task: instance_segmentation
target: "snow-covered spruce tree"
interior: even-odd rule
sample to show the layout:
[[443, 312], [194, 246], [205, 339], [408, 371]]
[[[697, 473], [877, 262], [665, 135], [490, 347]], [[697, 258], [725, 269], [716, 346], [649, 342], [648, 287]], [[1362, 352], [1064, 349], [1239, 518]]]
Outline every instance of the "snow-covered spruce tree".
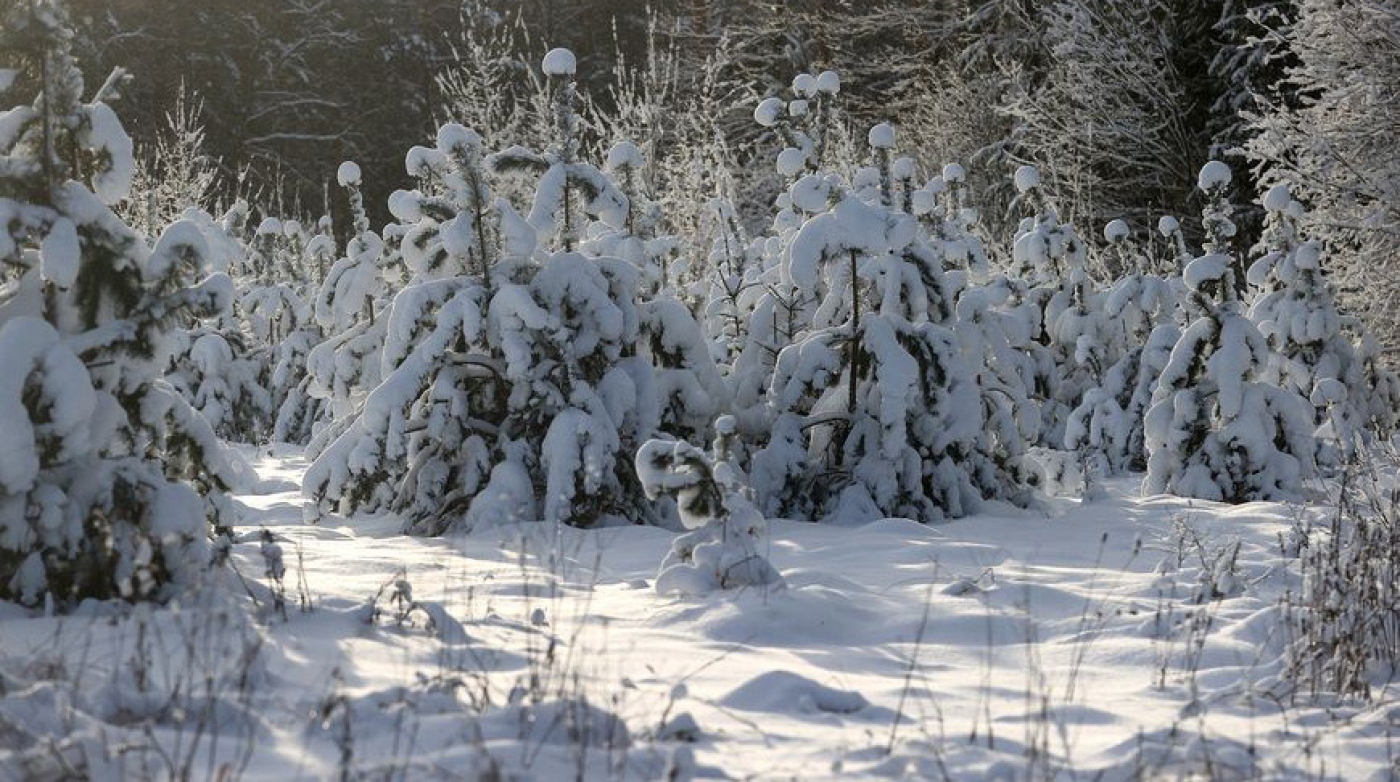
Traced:
[[691, 531], [676, 538], [661, 567], [654, 587], [659, 594], [703, 595], [716, 590], [749, 587], [780, 587], [784, 581], [762, 552], [767, 533], [765, 519], [754, 505], [743, 475], [726, 450], [726, 441], [732, 434], [734, 423], [731, 417], [722, 417], [718, 423], [721, 433], [711, 454], [683, 441], [649, 439], [636, 453], [636, 471], [649, 498], [675, 497], [682, 524]]
[[[813, 291], [801, 289], [782, 271], [786, 250], [807, 217], [826, 210], [825, 191], [818, 187], [794, 188], [799, 179], [822, 168], [830, 132], [831, 107], [841, 92], [839, 75], [829, 70], [819, 75], [800, 74], [792, 81], [793, 100], [770, 96], [756, 105], [753, 115], [756, 125], [772, 131], [783, 146], [776, 157], [776, 169], [786, 188], [776, 197], [769, 235], [755, 239], [749, 251], [754, 261], [734, 287], [738, 316], [747, 321], [746, 335], [730, 365], [728, 375], [739, 426], [747, 441], [766, 437], [768, 384], [779, 352], [792, 343], [798, 329], [806, 322], [818, 298]], [[808, 184], [821, 182], [821, 178], [812, 178]]]
[[[911, 190], [913, 176], [899, 176], [899, 168], [912, 168], [912, 162], [906, 157], [896, 161], [896, 175], [902, 183], [905, 203], [902, 207], [906, 212], [918, 216], [951, 270], [961, 269], [966, 271], [969, 281], [986, 281], [991, 273], [986, 245], [976, 228], [979, 217], [978, 210], [968, 203], [966, 169], [959, 163], [946, 164], [939, 175], [927, 181], [922, 187]], [[903, 166], [898, 165], [901, 161], [909, 161]]]
[[1106, 226], [1104, 233], [1117, 260], [1113, 263], [1128, 273], [1106, 292], [1101, 314], [1119, 326], [1115, 333], [1123, 342], [1115, 351], [1120, 357], [1105, 371], [1096, 386], [1087, 390], [1066, 423], [1064, 449], [1085, 455], [1083, 461], [1109, 474], [1126, 470], [1141, 471], [1147, 467], [1143, 423], [1158, 378], [1181, 334], [1175, 324], [1177, 291], [1169, 281], [1152, 273], [1150, 259], [1131, 241], [1129, 227], [1119, 219]]
[[[811, 518], [874, 518], [898, 515], [928, 521], [970, 513], [982, 497], [977, 474], [981, 466], [975, 446], [982, 421], [975, 375], [962, 359], [952, 322], [954, 294], [940, 260], [920, 236], [916, 218], [893, 209], [890, 182], [880, 184], [877, 203], [863, 203], [837, 177], [812, 173], [792, 185], [791, 198], [802, 209], [834, 203], [805, 221], [784, 251], [783, 275], [798, 287], [816, 292], [820, 300], [794, 341], [779, 354], [769, 392], [772, 437], [752, 459], [753, 482], [765, 509], [774, 514]], [[883, 125], [869, 135], [876, 158], [893, 145], [893, 131]]]
[[314, 315], [314, 301], [336, 258], [337, 252], [330, 217], [324, 216], [317, 221], [316, 233], [301, 236], [301, 272], [306, 278], [296, 289], [305, 307], [298, 311], [297, 325], [277, 344], [269, 380], [275, 407], [271, 439], [275, 442], [308, 444], [317, 428], [330, 416], [328, 400], [312, 395], [312, 378], [307, 370], [311, 351], [326, 339], [325, 331]]
[[107, 101], [116, 94], [119, 72], [85, 104], [82, 78], [71, 56], [64, 14], [53, 2], [12, 4], [0, 13], [0, 48], [17, 68], [5, 72], [4, 94], [22, 103], [0, 115], [0, 358], [7, 369], [0, 386], [0, 598], [32, 604], [49, 595], [64, 604], [84, 598], [160, 599], [188, 586], [209, 563], [208, 522], [219, 522], [220, 492], [239, 477], [210, 428], [161, 377], [168, 355], [170, 334], [181, 322], [226, 308], [233, 292], [227, 276], [213, 275], [196, 284], [206, 247], [196, 226], [180, 221], [167, 228], [153, 249], [110, 210], [128, 193], [133, 165], [130, 140]]
[[1225, 194], [1230, 180], [1229, 167], [1217, 160], [1203, 167], [1197, 181], [1207, 200], [1203, 216], [1207, 235], [1204, 253], [1188, 264], [1183, 277], [1204, 314], [1184, 330], [1160, 376], [1144, 424], [1149, 466], [1143, 489], [1148, 493], [1169, 492], [1203, 499], [1230, 502], [1296, 498], [1314, 468], [1313, 415], [1307, 401], [1291, 390], [1264, 382], [1271, 358], [1267, 341], [1242, 310], [1233, 277], [1237, 264], [1225, 248], [1233, 231]]
[[598, 221], [589, 226], [583, 253], [598, 258], [612, 257], [628, 261], [640, 271], [642, 352], [653, 361], [661, 430], [683, 439], [702, 441], [709, 436], [710, 423], [728, 408], [729, 391], [719, 372], [704, 333], [689, 310], [687, 288], [679, 277], [686, 271], [676, 262], [677, 238], [657, 235], [661, 219], [659, 205], [650, 200], [640, 186], [640, 172], [644, 165], [640, 151], [630, 142], [620, 142], [609, 152], [605, 172], [619, 179], [618, 184], [628, 202], [627, 219], [621, 228]]
[[[368, 393], [380, 380], [380, 352], [384, 343], [384, 321], [381, 311], [387, 290], [387, 256], [383, 239], [370, 229], [361, 193], [361, 174], [358, 165], [348, 161], [339, 167], [336, 178], [349, 196], [355, 231], [345, 250], [345, 255], [334, 263], [322, 282], [313, 306], [314, 318], [328, 338], [311, 350], [307, 358], [307, 373], [310, 379], [309, 390], [314, 397], [325, 400], [332, 419], [343, 423], [351, 418]], [[314, 454], [330, 441], [313, 438], [310, 449]], [[339, 427], [328, 427], [322, 431], [330, 438], [338, 434]]]
[[1316, 424], [1328, 424], [1327, 449], [1330, 457], [1353, 453], [1366, 428], [1388, 435], [1398, 400], [1386, 392], [1395, 385], [1392, 379], [1374, 377], [1375, 367], [1366, 365], [1346, 331], [1353, 331], [1361, 341], [1369, 338], [1362, 324], [1339, 313], [1321, 266], [1322, 247], [1299, 236], [1297, 222], [1304, 212], [1285, 184], [1272, 187], [1262, 199], [1266, 214], [1265, 253], [1249, 267], [1249, 282], [1257, 293], [1248, 313], [1269, 342], [1274, 353], [1265, 379], [1313, 400]]
[[507, 392], [500, 349], [493, 349], [488, 336], [492, 290], [528, 278], [527, 264], [535, 249], [535, 233], [504, 202], [495, 200], [486, 184], [479, 136], [459, 125], [448, 124], [439, 131], [436, 148], [415, 147], [406, 157], [407, 168], [419, 179], [420, 189], [396, 192], [390, 201], [394, 216], [407, 226], [399, 249], [412, 276], [383, 315], [384, 341], [376, 374], [384, 376], [309, 470], [304, 489], [311, 504], [307, 512], [403, 509], [414, 532], [437, 533], [462, 514], [490, 476], [493, 443], [505, 418]]
[[708, 255], [709, 287], [702, 313], [713, 356], [724, 367], [731, 368], [748, 340], [750, 304], [753, 300], [762, 275], [761, 252], [762, 240], [749, 240], [732, 200], [718, 197], [710, 200], [708, 204], [710, 217], [714, 226], [714, 239]]
[[[395, 193], [390, 203], [395, 216], [408, 225], [400, 250], [414, 278], [395, 298], [387, 314], [381, 384], [368, 395], [359, 413], [309, 469], [304, 489], [311, 512], [398, 509], [413, 532], [430, 534], [517, 519], [536, 519], [587, 526], [612, 516], [647, 521], [653, 516], [629, 457], [668, 420], [689, 435], [704, 428], [680, 406], [672, 418], [673, 397], [703, 396], [710, 384], [722, 391], [711, 363], [714, 383], [680, 382], [689, 365], [711, 361], [700, 330], [684, 307], [669, 297], [640, 302], [641, 269], [626, 259], [582, 253], [579, 237], [611, 235], [625, 243], [629, 201], [604, 173], [577, 158], [572, 55], [555, 49], [545, 59], [545, 71], [560, 98], [553, 106], [557, 140], [544, 154], [513, 147], [484, 160], [478, 135], [453, 123], [439, 130], [436, 149], [410, 151], [409, 168], [426, 167], [419, 191]], [[540, 179], [529, 217], [521, 218], [507, 201], [493, 196], [485, 178], [488, 170], [537, 173]], [[610, 227], [590, 226], [588, 220], [602, 217]]]
[[1019, 346], [1033, 357], [1036, 370], [1029, 393], [1041, 404], [1040, 444], [1054, 449], [1061, 444], [1069, 415], [1079, 403], [1084, 393], [1118, 356], [1110, 354], [1115, 344], [1110, 331], [1115, 324], [1098, 311], [1101, 301], [1085, 267], [1087, 248], [1073, 227], [1060, 222], [1058, 212], [1043, 188], [1039, 171], [1030, 165], [1017, 168], [1014, 178], [1019, 201], [1030, 208], [1031, 214], [1023, 218], [1013, 241], [1012, 267], [1009, 274], [1014, 292], [1011, 304], [1017, 317], [1025, 318], [1033, 339]]
[[1279, 37], [1286, 49], [1277, 54], [1288, 65], [1277, 97], [1265, 96], [1263, 109], [1247, 114], [1249, 139], [1244, 149], [1263, 184], [1288, 183], [1294, 196], [1309, 205], [1303, 228], [1331, 252], [1330, 266], [1340, 301], [1350, 311], [1361, 314], [1388, 348], [1400, 345], [1400, 314], [1391, 304], [1400, 294], [1400, 266], [1395, 249], [1400, 228], [1400, 131], [1392, 86], [1400, 81], [1400, 18], [1392, 0], [1295, 0], [1283, 15], [1293, 20]]
[[641, 150], [630, 141], [619, 141], [608, 152], [603, 171], [616, 182], [627, 201], [626, 219], [620, 229], [603, 222], [593, 222], [581, 249], [588, 255], [617, 257], [629, 261], [641, 271], [644, 294], [649, 298], [662, 294], [674, 295], [680, 292], [683, 269], [679, 263], [677, 238], [660, 234], [661, 220], [660, 205], [650, 199], [645, 190], [642, 172], [646, 164]]

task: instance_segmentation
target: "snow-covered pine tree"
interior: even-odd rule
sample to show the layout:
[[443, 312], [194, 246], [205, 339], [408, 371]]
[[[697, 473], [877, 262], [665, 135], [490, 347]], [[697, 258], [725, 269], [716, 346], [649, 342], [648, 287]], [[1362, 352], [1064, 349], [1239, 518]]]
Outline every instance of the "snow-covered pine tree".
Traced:
[[1101, 471], [1109, 474], [1127, 470], [1141, 471], [1147, 467], [1143, 423], [1157, 380], [1181, 334], [1176, 326], [1176, 290], [1169, 281], [1152, 273], [1150, 260], [1131, 239], [1128, 224], [1118, 219], [1105, 227], [1105, 236], [1117, 260], [1113, 263], [1127, 273], [1105, 293], [1102, 315], [1118, 325], [1115, 334], [1123, 342], [1113, 352], [1121, 356], [1105, 370], [1095, 387], [1088, 389], [1066, 423], [1064, 448], [1085, 455], [1085, 461], [1101, 464]]
[[70, 52], [65, 15], [54, 2], [9, 4], [0, 15], [0, 49], [16, 68], [6, 71], [4, 92], [20, 103], [0, 116], [0, 360], [7, 368], [0, 389], [0, 598], [32, 604], [48, 595], [65, 604], [84, 598], [156, 599], [170, 596], [194, 581], [209, 562], [209, 522], [230, 523], [220, 492], [242, 478], [205, 421], [160, 377], [169, 358], [171, 333], [184, 322], [228, 307], [233, 291], [228, 277], [219, 273], [200, 280], [206, 246], [195, 225], [176, 221], [151, 248], [110, 209], [128, 194], [134, 163], [131, 142], [107, 101], [117, 94], [119, 71], [85, 103], [83, 80]]
[[1160, 376], [1144, 424], [1149, 466], [1143, 489], [1148, 493], [1170, 492], [1203, 499], [1231, 502], [1299, 497], [1303, 482], [1314, 470], [1313, 415], [1307, 401], [1293, 391], [1264, 381], [1271, 359], [1266, 339], [1246, 316], [1237, 294], [1233, 271], [1239, 263], [1228, 254], [1228, 240], [1234, 233], [1226, 194], [1231, 174], [1227, 165], [1214, 160], [1203, 167], [1197, 182], [1206, 199], [1203, 222], [1207, 233], [1205, 252], [1186, 267], [1184, 279], [1203, 314], [1184, 330]]
[[[382, 365], [384, 381], [369, 394], [360, 411], [309, 469], [304, 489], [313, 515], [329, 510], [398, 509], [414, 532], [431, 534], [522, 518], [589, 526], [612, 516], [647, 521], [653, 516], [629, 457], [666, 419], [687, 435], [708, 427], [685, 415], [687, 400], [720, 385], [700, 330], [684, 307], [669, 297], [640, 302], [641, 269], [624, 258], [585, 255], [580, 237], [614, 232], [614, 240], [625, 243], [629, 202], [613, 180], [579, 158], [571, 53], [555, 50], [545, 57], [544, 68], [558, 99], [553, 106], [554, 144], [544, 154], [513, 147], [484, 160], [478, 135], [454, 123], [440, 129], [436, 149], [410, 151], [409, 168], [421, 171], [419, 191], [395, 193], [390, 208], [407, 227], [400, 249], [414, 279], [397, 295], [388, 313]], [[486, 182], [487, 168], [504, 173], [537, 172], [539, 180], [530, 215], [522, 219], [506, 201], [493, 196]], [[713, 382], [679, 380], [692, 367], [700, 373], [707, 363]], [[674, 395], [682, 396], [678, 417], [668, 419]], [[592, 216], [606, 219], [607, 229], [587, 223]]]
[[1400, 266], [1395, 249], [1400, 226], [1400, 123], [1396, 122], [1393, 85], [1400, 81], [1400, 18], [1392, 0], [1295, 0], [1283, 9], [1281, 21], [1292, 21], [1260, 45], [1282, 45], [1276, 59], [1286, 67], [1277, 96], [1263, 95], [1264, 108], [1248, 114], [1246, 153], [1264, 185], [1287, 181], [1295, 197], [1309, 205], [1303, 226], [1310, 236], [1331, 251], [1330, 268], [1340, 301], [1350, 311], [1361, 314], [1386, 347], [1400, 346], [1400, 312], [1390, 304], [1400, 295]]
[[[683, 525], [691, 531], [676, 538], [660, 569], [654, 589], [661, 594], [703, 595], [716, 590], [753, 586], [779, 587], [784, 580], [761, 552], [767, 535], [766, 521], [753, 503], [744, 477], [725, 450], [726, 434], [722, 432], [710, 454], [684, 441], [658, 439], [646, 441], [636, 454], [635, 469], [649, 498], [675, 497]], [[733, 419], [724, 416], [718, 426], [732, 434]]]
[[[1363, 341], [1369, 338], [1360, 322], [1339, 312], [1321, 265], [1322, 249], [1316, 242], [1302, 240], [1296, 223], [1305, 211], [1282, 183], [1271, 188], [1261, 201], [1266, 212], [1263, 255], [1249, 267], [1249, 282], [1257, 293], [1248, 314], [1267, 338], [1273, 353], [1265, 379], [1313, 400], [1316, 424], [1328, 426], [1325, 446], [1327, 461], [1354, 453], [1365, 435], [1365, 428], [1388, 435], [1397, 399], [1385, 393], [1395, 385], [1392, 379], [1368, 377], [1378, 370], [1362, 361], [1348, 331]], [[1381, 391], [1380, 398], [1372, 397], [1375, 390]]]
[[981, 422], [975, 374], [963, 361], [952, 323], [955, 293], [939, 259], [920, 235], [916, 218], [893, 209], [889, 166], [878, 165], [893, 145], [893, 130], [883, 125], [869, 135], [880, 176], [876, 203], [863, 203], [838, 177], [810, 174], [792, 185], [790, 196], [800, 208], [835, 203], [805, 221], [784, 251], [783, 275], [796, 286], [816, 292], [820, 300], [794, 341], [779, 354], [768, 396], [773, 419], [770, 443], [752, 457], [753, 481], [765, 509], [776, 514], [814, 518], [872, 518], [902, 516], [928, 521], [970, 513], [982, 496], [976, 477], [979, 465], [975, 447]]
[[[328, 338], [311, 350], [307, 359], [307, 373], [310, 379], [309, 390], [313, 396], [325, 400], [332, 420], [343, 423], [351, 418], [368, 393], [380, 381], [380, 355], [384, 342], [384, 319], [381, 312], [388, 287], [388, 260], [383, 239], [371, 230], [361, 191], [361, 173], [357, 164], [346, 161], [337, 170], [337, 180], [349, 196], [355, 233], [347, 245], [344, 256], [335, 262], [322, 282], [313, 307], [314, 318]], [[330, 440], [314, 438], [309, 448], [314, 454]], [[327, 427], [322, 431], [329, 439], [339, 432], [338, 427]]]

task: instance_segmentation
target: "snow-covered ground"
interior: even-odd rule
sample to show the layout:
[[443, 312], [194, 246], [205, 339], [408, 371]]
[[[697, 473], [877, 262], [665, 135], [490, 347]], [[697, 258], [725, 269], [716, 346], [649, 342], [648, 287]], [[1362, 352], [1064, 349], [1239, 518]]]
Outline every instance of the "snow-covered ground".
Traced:
[[[1278, 601], [1301, 581], [1279, 544], [1311, 511], [1269, 502], [1232, 506], [1137, 495], [1138, 479], [1109, 482], [1102, 500], [1053, 500], [1043, 513], [1005, 507], [934, 527], [893, 519], [852, 527], [773, 521], [768, 555], [787, 586], [682, 598], [656, 595], [652, 581], [675, 533], [648, 527], [581, 530], [523, 523], [448, 539], [406, 537], [393, 517], [303, 523], [298, 451], [255, 454], [264, 492], [239, 498], [251, 509], [231, 557], [237, 571], [180, 604], [153, 609], [88, 606], [59, 619], [0, 603], [0, 780], [40, 778], [453, 779], [833, 779], [1393, 779], [1400, 770], [1400, 705], [1390, 684], [1368, 705], [1277, 698], [1286, 631]], [[281, 590], [269, 576], [261, 527], [273, 532], [285, 569]], [[286, 593], [285, 620], [274, 607], [280, 590]]]

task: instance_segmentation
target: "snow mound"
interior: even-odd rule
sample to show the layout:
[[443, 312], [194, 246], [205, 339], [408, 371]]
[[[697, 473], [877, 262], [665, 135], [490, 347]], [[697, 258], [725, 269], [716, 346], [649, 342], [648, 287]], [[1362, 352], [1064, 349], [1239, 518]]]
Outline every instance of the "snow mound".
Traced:
[[852, 714], [868, 707], [869, 703], [865, 697], [856, 692], [832, 688], [800, 675], [787, 671], [775, 670], [758, 675], [726, 695], [720, 702], [725, 707], [740, 710], [779, 713], [796, 712], [809, 713], [821, 712], [837, 714]]

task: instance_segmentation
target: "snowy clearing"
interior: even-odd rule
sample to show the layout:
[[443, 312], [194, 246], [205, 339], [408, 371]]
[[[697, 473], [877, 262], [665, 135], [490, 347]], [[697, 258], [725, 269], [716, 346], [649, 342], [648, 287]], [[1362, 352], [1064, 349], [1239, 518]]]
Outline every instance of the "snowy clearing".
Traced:
[[[98, 779], [191, 774], [198, 779], [243, 768], [246, 779], [381, 778], [508, 778], [1005, 779], [1271, 778], [1390, 779], [1399, 709], [1390, 688], [1370, 708], [1276, 700], [1284, 644], [1277, 600], [1300, 581], [1278, 544], [1299, 522], [1299, 509], [1271, 502], [1226, 506], [1167, 497], [1137, 498], [1137, 478], [1111, 482], [1100, 501], [1057, 500], [1045, 514], [1006, 508], [931, 527], [893, 518], [857, 527], [774, 521], [768, 556], [786, 580], [786, 589], [718, 592], [703, 598], [658, 597], [650, 585], [675, 533], [641, 526], [592, 530], [527, 522], [445, 540], [407, 537], [390, 517], [302, 524], [298, 482], [305, 463], [295, 448], [254, 456], [267, 493], [242, 496], [251, 513], [242, 529], [273, 531], [286, 559], [287, 619], [278, 618], [257, 532], [244, 532], [232, 555], [251, 597], [216, 588], [169, 607], [89, 608], [59, 619], [6, 606], [0, 648], [0, 778], [57, 778], [76, 768]], [[1226, 585], [1208, 564], [1238, 541], [1238, 558]], [[1229, 597], [1199, 600], [1211, 578]]]

